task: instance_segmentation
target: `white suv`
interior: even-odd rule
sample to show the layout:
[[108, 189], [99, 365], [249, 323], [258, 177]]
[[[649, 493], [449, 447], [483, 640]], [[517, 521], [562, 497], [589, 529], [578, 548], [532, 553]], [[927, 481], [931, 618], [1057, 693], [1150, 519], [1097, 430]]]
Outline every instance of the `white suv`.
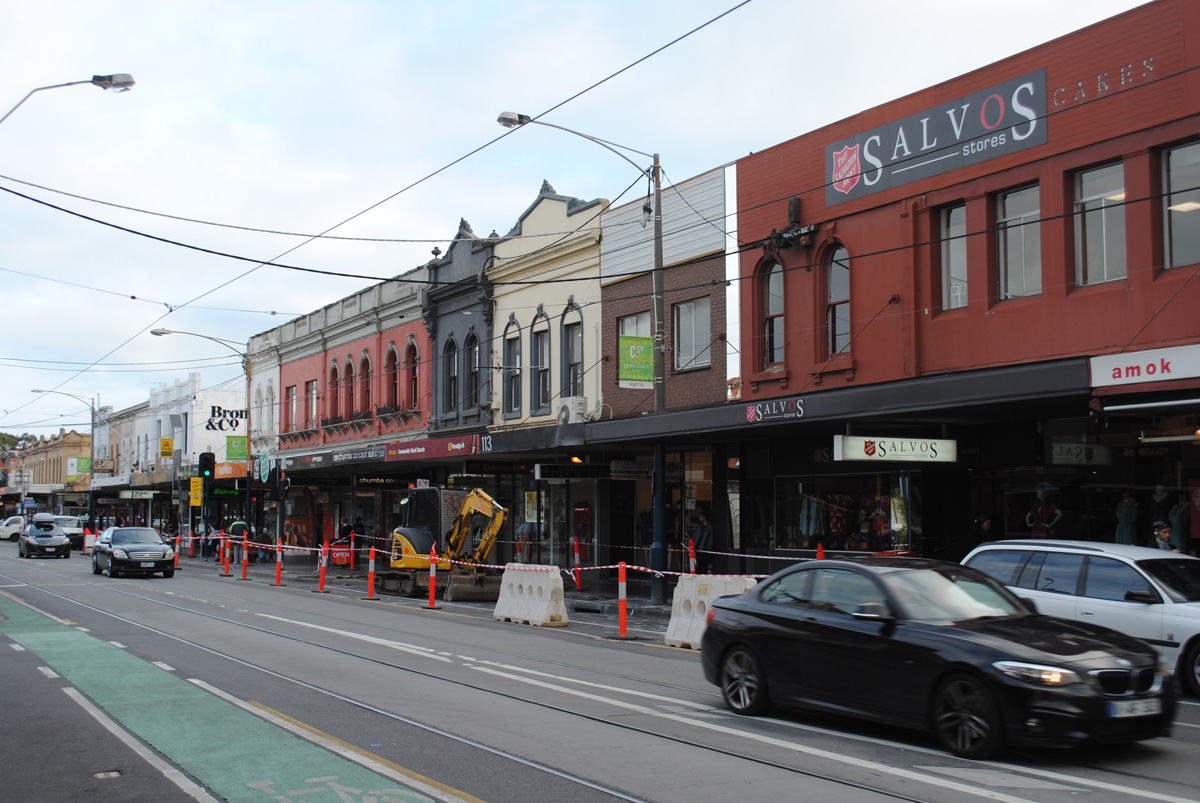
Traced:
[[1149, 548], [1105, 543], [1041, 540], [990, 542], [977, 547], [961, 561], [994, 577], [1018, 595], [1034, 602], [1039, 613], [1102, 625], [1149, 642], [1192, 694], [1200, 696], [1200, 558]]

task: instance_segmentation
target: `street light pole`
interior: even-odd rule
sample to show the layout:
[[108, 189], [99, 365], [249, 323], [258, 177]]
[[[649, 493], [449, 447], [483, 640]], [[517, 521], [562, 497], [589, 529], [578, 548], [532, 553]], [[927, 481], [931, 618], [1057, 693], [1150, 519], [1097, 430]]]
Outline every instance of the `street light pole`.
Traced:
[[0, 125], [34, 94], [41, 91], [85, 84], [91, 84], [106, 90], [111, 89], [116, 93], [128, 91], [136, 84], [133, 78], [130, 74], [114, 74], [112, 75], [95, 75], [90, 79], [70, 82], [36, 88], [32, 90], [0, 119]]
[[[666, 410], [665, 391], [665, 319], [664, 304], [661, 169], [659, 153], [650, 154], [605, 140], [565, 127], [535, 119], [527, 115], [505, 111], [498, 116], [497, 122], [504, 127], [513, 128], [533, 124], [554, 128], [584, 138], [605, 148], [622, 158], [652, 180], [654, 185], [652, 290], [654, 327], [653, 335], [654, 411], [659, 414]], [[665, 527], [665, 509], [666, 501], [665, 478], [666, 469], [665, 444], [659, 439], [654, 445], [653, 484], [653, 541], [651, 549], [651, 568], [657, 573], [651, 583], [651, 602], [659, 605], [665, 602], [665, 586], [661, 572], [667, 569], [667, 551]], [[651, 158], [652, 166], [644, 169], [621, 151], [626, 151]]]
[[246, 494], [245, 511], [247, 527], [251, 527], [254, 519], [254, 514], [251, 490], [253, 478], [252, 417], [251, 378], [249, 355], [239, 350], [231, 344], [235, 341], [230, 341], [212, 336], [198, 333], [159, 328], [150, 331], [152, 335], [159, 336], [178, 334], [193, 336], [216, 342], [234, 351], [241, 359], [246, 382], [246, 402], [247, 406], [246, 425]]
[[90, 432], [89, 436], [90, 454], [90, 461], [88, 475], [88, 526], [92, 528], [96, 527], [94, 516], [95, 506], [94, 502], [95, 496], [92, 486], [95, 478], [95, 435], [97, 415], [96, 406], [92, 399], [61, 391], [42, 389], [35, 389], [30, 392], [41, 394], [48, 393], [67, 396], [87, 404], [90, 411]]

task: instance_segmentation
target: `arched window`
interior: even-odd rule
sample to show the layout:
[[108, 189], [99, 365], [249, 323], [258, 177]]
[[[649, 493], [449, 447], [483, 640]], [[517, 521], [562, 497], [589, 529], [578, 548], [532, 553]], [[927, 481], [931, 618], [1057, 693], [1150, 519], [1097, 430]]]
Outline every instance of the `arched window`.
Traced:
[[445, 345], [443, 352], [443, 362], [445, 379], [443, 388], [444, 390], [443, 411], [447, 413], [455, 411], [458, 405], [459, 357], [456, 342], [451, 338]]
[[828, 353], [830, 357], [849, 351], [851, 337], [850, 326], [850, 276], [849, 255], [844, 247], [839, 246], [831, 256], [826, 267], [827, 289], [827, 301], [826, 318]]
[[371, 412], [371, 397], [370, 393], [372, 373], [370, 361], [368, 357], [364, 355], [361, 361], [359, 371], [359, 399], [358, 410], [366, 412]]
[[328, 417], [332, 419], [340, 416], [339, 399], [339, 375], [337, 367], [333, 366], [330, 370], [328, 385]]
[[353, 364], [348, 361], [345, 366], [343, 374], [344, 399], [345, 415], [348, 419], [356, 413], [355, 400], [355, 376]]
[[480, 401], [480, 395], [481, 375], [480, 371], [481, 361], [480, 341], [472, 331], [467, 337], [465, 343], [464, 354], [466, 362], [465, 369], [466, 388], [465, 407], [469, 410], [478, 408]]
[[540, 312], [535, 316], [531, 329], [531, 353], [530, 357], [531, 377], [531, 413], [545, 412], [551, 401], [551, 358], [550, 323], [547, 314]]
[[773, 263], [762, 272], [762, 299], [764, 314], [763, 367], [766, 368], [784, 361], [784, 307], [783, 272], [781, 264]]
[[564, 312], [561, 319], [562, 389], [562, 396], [583, 396], [584, 356], [583, 327], [582, 309], [572, 302]]
[[411, 344], [406, 348], [405, 357], [405, 364], [407, 368], [407, 384], [408, 388], [406, 400], [408, 409], [417, 409], [419, 405], [419, 355], [415, 344]]
[[503, 356], [503, 413], [507, 415], [520, 415], [522, 400], [521, 377], [521, 329], [514, 316], [509, 319], [504, 335]]
[[399, 370], [397, 354], [394, 349], [389, 349], [385, 363], [385, 391], [384, 406], [395, 408], [400, 405], [399, 382]]

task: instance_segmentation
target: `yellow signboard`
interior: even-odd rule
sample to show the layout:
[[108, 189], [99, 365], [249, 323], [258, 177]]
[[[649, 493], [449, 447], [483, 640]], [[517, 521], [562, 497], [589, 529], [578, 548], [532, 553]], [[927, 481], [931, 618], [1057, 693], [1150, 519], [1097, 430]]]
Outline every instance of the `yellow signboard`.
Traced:
[[173, 438], [160, 438], [160, 457], [166, 458], [173, 457]]
[[200, 507], [201, 505], [203, 490], [203, 479], [200, 477], [192, 477], [190, 480], [190, 506], [195, 507]]

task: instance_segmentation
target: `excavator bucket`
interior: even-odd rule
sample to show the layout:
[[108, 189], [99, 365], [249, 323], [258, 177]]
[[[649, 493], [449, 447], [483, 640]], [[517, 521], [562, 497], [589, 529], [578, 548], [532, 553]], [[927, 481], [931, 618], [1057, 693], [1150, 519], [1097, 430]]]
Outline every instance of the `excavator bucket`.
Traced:
[[499, 599], [502, 583], [502, 576], [482, 575], [478, 576], [472, 573], [462, 573], [456, 572], [451, 574], [442, 594], [444, 601], [469, 601], [494, 602]]

